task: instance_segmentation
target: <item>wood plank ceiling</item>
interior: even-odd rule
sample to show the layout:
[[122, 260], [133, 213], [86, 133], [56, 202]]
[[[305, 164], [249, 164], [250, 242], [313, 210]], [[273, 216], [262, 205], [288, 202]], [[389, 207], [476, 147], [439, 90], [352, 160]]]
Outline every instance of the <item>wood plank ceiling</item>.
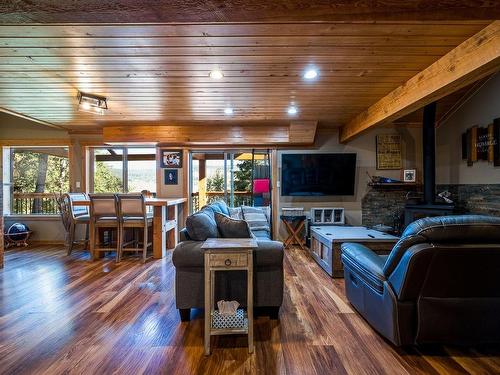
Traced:
[[[166, 125], [199, 122], [284, 122], [292, 120], [308, 120], [319, 121], [320, 126], [339, 126], [345, 123], [487, 25], [487, 21], [380, 21], [376, 22], [315, 22], [279, 23], [101, 24], [0, 24], [0, 107], [43, 121], [73, 130], [91, 130], [109, 124], [156, 123]], [[103, 116], [77, 111], [77, 94], [79, 90], [108, 97], [109, 111]], [[316, 67], [320, 78], [308, 83], [301, 77], [307, 67]], [[225, 76], [218, 82], [210, 78], [209, 71], [219, 68]], [[293, 103], [300, 110], [296, 116], [289, 116], [285, 110]], [[223, 114], [226, 107], [234, 108], [233, 116]]]

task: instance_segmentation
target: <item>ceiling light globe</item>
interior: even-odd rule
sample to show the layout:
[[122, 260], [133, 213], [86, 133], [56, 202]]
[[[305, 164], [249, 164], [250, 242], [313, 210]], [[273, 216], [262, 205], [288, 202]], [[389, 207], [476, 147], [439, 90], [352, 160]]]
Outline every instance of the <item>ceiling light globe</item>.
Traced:
[[303, 77], [308, 80], [312, 80], [318, 77], [318, 71], [315, 69], [310, 68], [312, 69], [307, 69], [304, 73]]
[[212, 70], [209, 74], [210, 78], [211, 78], [215, 80], [219, 80], [223, 78], [223, 74], [222, 71], [218, 70]]
[[297, 107], [293, 106], [289, 106], [291, 107], [288, 107], [287, 112], [289, 115], [293, 115], [292, 116], [297, 114], [298, 112], [298, 111]]

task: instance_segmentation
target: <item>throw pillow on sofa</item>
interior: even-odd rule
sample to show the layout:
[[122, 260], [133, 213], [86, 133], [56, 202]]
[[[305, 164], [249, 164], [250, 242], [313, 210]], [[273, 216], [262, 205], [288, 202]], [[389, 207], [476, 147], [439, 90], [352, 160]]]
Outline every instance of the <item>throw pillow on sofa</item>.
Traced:
[[215, 219], [219, 232], [223, 238], [252, 238], [252, 234], [250, 230], [249, 226], [247, 222], [243, 220], [234, 219], [225, 215], [215, 212]]
[[230, 216], [230, 212], [228, 207], [226, 203], [225, 202], [221, 200], [217, 200], [203, 207], [202, 209], [208, 209], [215, 213], [216, 212], [222, 213], [223, 214], [227, 216]]
[[186, 218], [186, 229], [190, 238], [195, 241], [204, 241], [208, 238], [215, 238], [219, 237], [218, 228], [214, 218], [214, 214], [211, 210], [203, 209]]
[[243, 214], [241, 208], [242, 207], [233, 207], [235, 208], [229, 207], [229, 211], [230, 215], [229, 216], [234, 219], [241, 220], [243, 220]]
[[242, 206], [243, 218], [249, 225], [252, 231], [259, 230], [263, 230], [270, 231], [270, 227], [269, 222], [262, 208], [258, 207]]

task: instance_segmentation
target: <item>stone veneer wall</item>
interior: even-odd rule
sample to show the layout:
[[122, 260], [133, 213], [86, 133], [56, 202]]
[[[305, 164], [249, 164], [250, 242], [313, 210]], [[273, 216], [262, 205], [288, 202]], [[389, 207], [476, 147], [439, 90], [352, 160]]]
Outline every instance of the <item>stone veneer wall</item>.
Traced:
[[[458, 213], [468, 213], [500, 216], [500, 184], [465, 184], [463, 185], [437, 185], [437, 193], [446, 190], [451, 192]], [[408, 190], [392, 188], [378, 189], [372, 187], [362, 199], [362, 225], [370, 227], [378, 224], [382, 224], [390, 226], [394, 226], [394, 216], [402, 213], [406, 202], [406, 197]]]
[[403, 212], [406, 202], [406, 197], [409, 192], [415, 191], [393, 187], [385, 187], [383, 188], [370, 188], [369, 190], [363, 198], [361, 203], [362, 207], [362, 225], [364, 226], [371, 227], [378, 224], [383, 224], [393, 227], [394, 225], [395, 216], [401, 216]]
[[455, 202], [458, 212], [463, 212], [467, 213], [491, 215], [496, 216], [500, 216], [500, 184], [454, 184], [450, 185], [437, 185], [437, 191], [449, 190], [452, 194], [452, 198]]

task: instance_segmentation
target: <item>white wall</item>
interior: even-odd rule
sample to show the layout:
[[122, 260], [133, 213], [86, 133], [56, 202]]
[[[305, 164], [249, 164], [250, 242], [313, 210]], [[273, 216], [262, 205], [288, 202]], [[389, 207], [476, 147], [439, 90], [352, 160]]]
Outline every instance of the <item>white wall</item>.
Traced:
[[68, 132], [63, 130], [52, 128], [26, 119], [0, 112], [0, 139], [7, 139], [11, 140], [16, 139], [31, 139], [35, 140], [40, 139], [68, 139]]
[[[29, 242], [49, 243], [53, 244], [58, 243], [64, 243], [65, 239], [65, 232], [60, 216], [56, 215], [56, 216], [37, 217], [29, 216], [13, 216], [5, 217], [5, 227], [6, 229], [12, 224], [16, 222], [21, 222], [28, 226], [33, 232]], [[77, 238], [83, 238], [84, 234], [84, 229], [79, 228], [77, 235]]]
[[436, 135], [436, 183], [441, 184], [500, 184], [500, 167], [496, 167], [486, 161], [477, 161], [470, 168], [461, 157], [461, 135], [469, 128], [475, 125], [484, 127], [492, 123], [494, 119], [500, 117], [500, 73], [489, 79], [480, 90], [468, 100], [444, 123], [438, 129]]
[[[388, 128], [384, 127], [370, 131], [355, 139], [347, 144], [339, 144], [338, 139], [338, 130], [334, 129], [329, 131], [319, 131], [316, 137], [317, 148], [313, 150], [294, 150], [278, 151], [278, 157], [279, 175], [281, 179], [281, 154], [286, 153], [309, 153], [313, 152], [324, 153], [348, 153], [353, 152], [357, 154], [357, 166], [355, 192], [355, 196], [321, 197], [285, 197], [280, 195], [279, 204], [280, 214], [282, 207], [304, 207], [307, 211], [312, 207], [341, 207], [345, 209], [346, 220], [347, 224], [361, 225], [361, 201], [367, 190], [368, 177], [366, 171], [371, 175], [379, 175], [397, 179], [401, 178], [401, 170], [376, 170], [376, 134], [401, 134], [402, 140], [403, 169], [416, 169], [421, 172], [421, 130], [414, 128]], [[284, 226], [280, 223], [279, 233], [282, 237], [287, 235]]]

